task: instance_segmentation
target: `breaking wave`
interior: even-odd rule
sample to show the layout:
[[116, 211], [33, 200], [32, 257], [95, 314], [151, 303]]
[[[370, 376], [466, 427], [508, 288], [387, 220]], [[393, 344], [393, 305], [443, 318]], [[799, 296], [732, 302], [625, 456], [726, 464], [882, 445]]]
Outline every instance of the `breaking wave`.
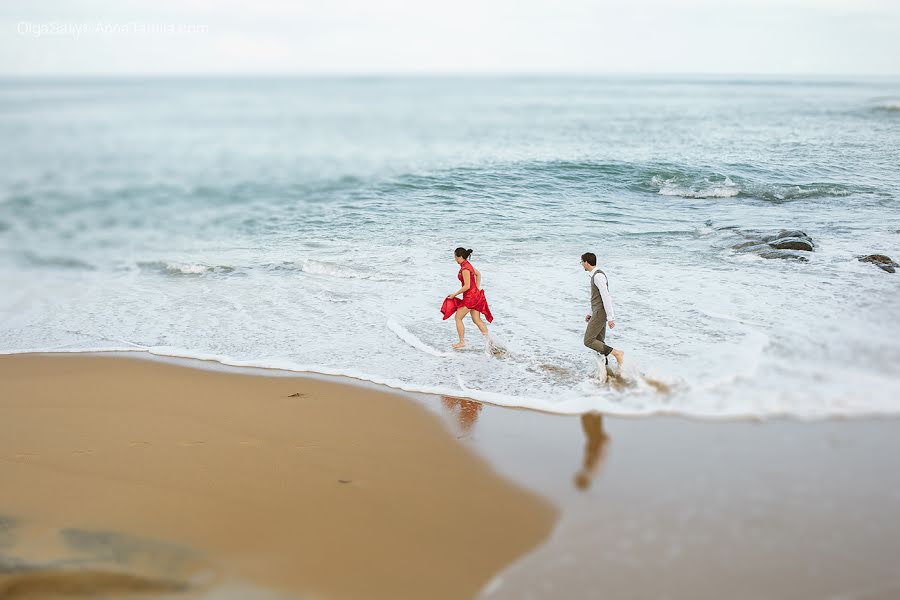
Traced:
[[685, 183], [674, 177], [666, 179], [654, 175], [651, 180], [652, 185], [658, 187], [658, 194], [666, 196], [675, 196], [687, 198], [728, 198], [738, 196], [741, 192], [740, 188], [727, 176], [720, 181], [710, 178], [706, 178], [700, 182]]
[[200, 263], [180, 262], [158, 261], [151, 261], [147, 262], [139, 262], [138, 267], [143, 270], [171, 275], [180, 275], [195, 276], [207, 274], [226, 274], [235, 272], [235, 267], [216, 265], [209, 265]]
[[728, 175], [706, 175], [702, 176], [683, 174], [654, 174], [640, 187], [645, 191], [655, 192], [660, 195], [696, 199], [745, 197], [777, 202], [806, 199], [844, 197], [854, 194], [869, 194], [875, 192], [872, 188], [838, 183], [813, 182], [809, 183], [777, 183], [761, 182]]

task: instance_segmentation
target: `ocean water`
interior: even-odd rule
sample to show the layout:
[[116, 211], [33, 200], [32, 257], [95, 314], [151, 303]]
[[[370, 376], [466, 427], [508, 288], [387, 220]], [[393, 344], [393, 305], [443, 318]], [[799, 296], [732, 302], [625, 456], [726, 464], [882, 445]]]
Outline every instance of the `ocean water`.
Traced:
[[[900, 278], [855, 258], [872, 252], [900, 258], [900, 80], [435, 77], [4, 80], [0, 90], [0, 352], [130, 350], [357, 377], [409, 390], [434, 392], [562, 413], [596, 410], [628, 415], [667, 413], [708, 417], [827, 416], [900, 412]], [[607, 340], [627, 353], [623, 378], [612, 384], [595, 379], [596, 356], [581, 344], [590, 286], [578, 260], [584, 251], [595, 251], [610, 280], [618, 324]], [[458, 287], [453, 248], [472, 247], [495, 318], [490, 331], [505, 352], [490, 354], [470, 321], [466, 351], [454, 352], [455, 328], [438, 313], [443, 297]], [[770, 259], [732, 247], [782, 229], [801, 229], [817, 244], [805, 261]]]

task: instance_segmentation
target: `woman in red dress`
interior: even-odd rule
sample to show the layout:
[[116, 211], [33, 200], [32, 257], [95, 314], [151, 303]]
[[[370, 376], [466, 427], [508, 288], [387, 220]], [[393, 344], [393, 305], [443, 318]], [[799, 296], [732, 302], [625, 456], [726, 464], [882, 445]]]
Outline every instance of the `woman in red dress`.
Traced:
[[[455, 260], [460, 266], [458, 277], [462, 285], [460, 289], [446, 297], [442, 310], [445, 320], [455, 314], [456, 327], [460, 342], [452, 345], [456, 350], [465, 347], [465, 330], [463, 320], [466, 315], [470, 314], [473, 321], [483, 335], [488, 336], [488, 328], [481, 318], [482, 313], [489, 323], [493, 320], [484, 292], [481, 288], [481, 274], [468, 260], [473, 250], [460, 247], [455, 250]], [[456, 297], [461, 294], [463, 296], [461, 300]]]

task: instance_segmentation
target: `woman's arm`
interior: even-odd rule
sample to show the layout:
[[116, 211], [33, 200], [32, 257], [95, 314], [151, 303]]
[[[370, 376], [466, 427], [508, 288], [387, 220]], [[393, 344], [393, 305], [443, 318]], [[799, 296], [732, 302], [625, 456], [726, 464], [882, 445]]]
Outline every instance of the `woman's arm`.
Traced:
[[466, 292], [470, 288], [471, 282], [470, 274], [467, 270], [463, 270], [463, 286], [457, 291], [447, 296], [449, 298], [457, 296]]
[[476, 283], [476, 287], [480, 289], [481, 287], [481, 272], [476, 269], [475, 268]]

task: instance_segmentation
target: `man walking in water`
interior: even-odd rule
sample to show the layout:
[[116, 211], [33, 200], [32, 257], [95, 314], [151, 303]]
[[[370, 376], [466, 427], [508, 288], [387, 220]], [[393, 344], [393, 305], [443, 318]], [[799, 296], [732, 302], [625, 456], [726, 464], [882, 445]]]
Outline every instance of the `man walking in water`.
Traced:
[[608, 280], [604, 272], [597, 267], [597, 256], [591, 252], [581, 255], [583, 269], [590, 273], [591, 304], [592, 313], [586, 316], [585, 320], [588, 324], [584, 336], [584, 345], [606, 356], [612, 354], [620, 367], [623, 363], [624, 352], [613, 348], [605, 343], [606, 325], [612, 330], [615, 326], [613, 305], [608, 288]]

